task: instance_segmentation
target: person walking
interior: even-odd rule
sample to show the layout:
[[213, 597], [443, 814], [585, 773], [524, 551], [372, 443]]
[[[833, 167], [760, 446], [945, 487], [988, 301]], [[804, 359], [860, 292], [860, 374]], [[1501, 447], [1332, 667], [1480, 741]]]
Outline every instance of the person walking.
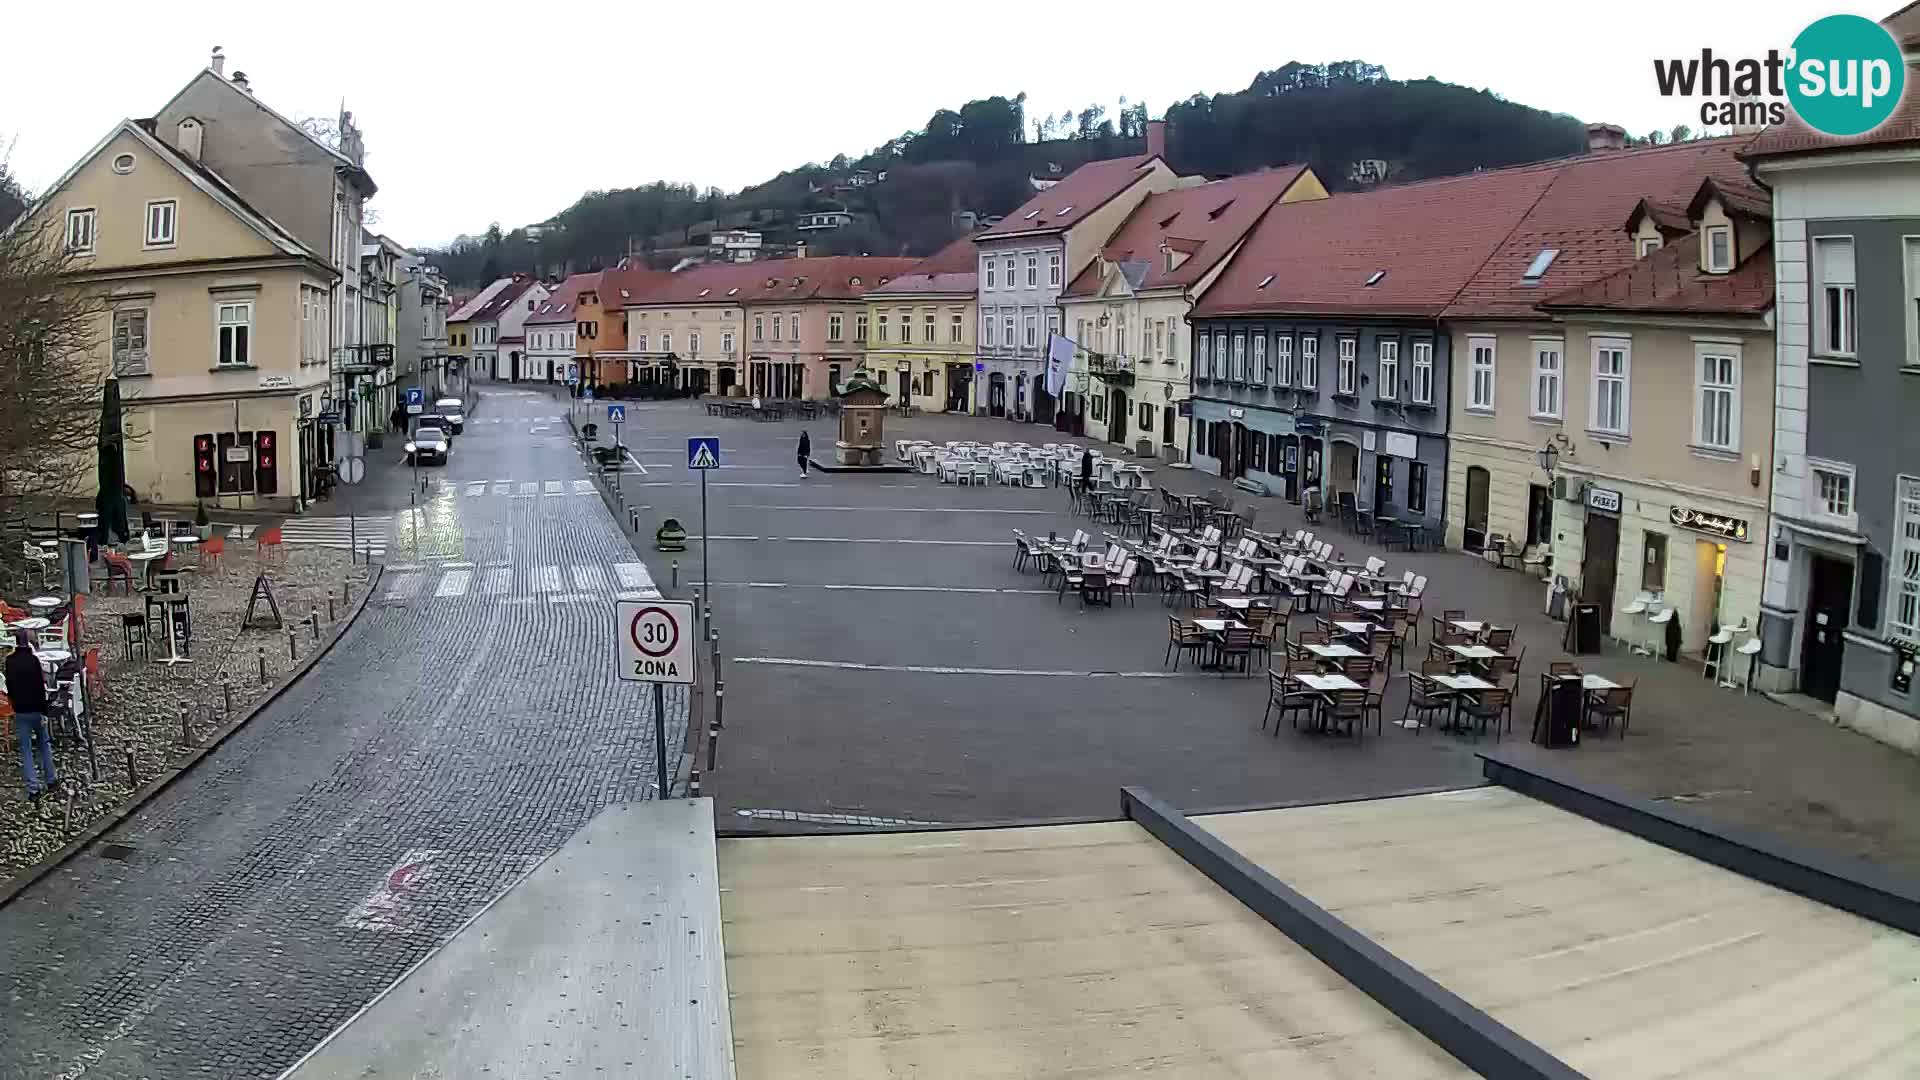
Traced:
[[803, 478], [807, 475], [810, 455], [810, 440], [808, 432], [803, 430], [799, 439], [797, 453], [798, 465]]
[[1090, 492], [1093, 466], [1093, 459], [1090, 449], [1083, 449], [1083, 454], [1080, 464], [1080, 475], [1079, 480], [1080, 494], [1083, 499]]
[[38, 659], [33, 650], [31, 635], [26, 631], [16, 631], [14, 648], [4, 663], [5, 687], [14, 712], [14, 722], [23, 774], [30, 801], [37, 802], [45, 792], [53, 790], [58, 783], [50, 736], [46, 721], [47, 700], [45, 679]]

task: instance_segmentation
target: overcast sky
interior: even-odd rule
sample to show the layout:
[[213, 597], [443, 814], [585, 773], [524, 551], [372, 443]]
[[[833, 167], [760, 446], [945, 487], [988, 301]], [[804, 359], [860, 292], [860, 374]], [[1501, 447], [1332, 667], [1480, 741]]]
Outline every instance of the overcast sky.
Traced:
[[[1651, 57], [1696, 55], [1703, 45], [1736, 57], [1784, 47], [1813, 18], [1848, 9], [1779, 0], [1748, 0], [1736, 6], [1679, 0], [1607, 0], [1601, 3], [1377, 0], [1369, 4], [1018, 2], [983, 0], [961, 6], [617, 3], [500, 5], [341, 1], [290, 21], [277, 4], [95, 1], [80, 25], [60, 5], [20, 4], [6, 16], [11, 44], [0, 70], [0, 149], [12, 140], [11, 167], [32, 191], [49, 185], [121, 118], [151, 115], [202, 66], [217, 43], [264, 100], [287, 116], [334, 115], [343, 98], [364, 132], [382, 230], [403, 244], [436, 245], [496, 221], [508, 229], [554, 215], [586, 190], [627, 187], [661, 178], [736, 189], [797, 165], [865, 151], [970, 98], [1027, 92], [1029, 116], [1144, 99], [1154, 115], [1193, 93], [1241, 90], [1257, 72], [1288, 62], [1360, 59], [1384, 65], [1393, 78], [1433, 77], [1493, 91], [1511, 100], [1642, 131], [1697, 121], [1696, 106], [1660, 99], [1654, 88]], [[1899, 3], [1883, 0], [1857, 13], [1880, 18]]]

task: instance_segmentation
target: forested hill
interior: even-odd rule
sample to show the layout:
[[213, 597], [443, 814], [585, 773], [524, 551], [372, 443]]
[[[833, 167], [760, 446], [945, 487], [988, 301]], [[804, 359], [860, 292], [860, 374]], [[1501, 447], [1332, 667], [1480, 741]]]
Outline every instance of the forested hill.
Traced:
[[[923, 128], [903, 133], [863, 155], [804, 166], [734, 194], [668, 182], [587, 194], [539, 228], [502, 231], [496, 224], [479, 237], [465, 238], [433, 256], [457, 286], [473, 286], [504, 272], [526, 269], [551, 274], [603, 267], [630, 253], [661, 267], [704, 249], [709, 233], [722, 228], [754, 228], [773, 246], [805, 238], [810, 254], [929, 254], [966, 228], [963, 213], [1006, 214], [1033, 194], [1029, 177], [1062, 174], [1088, 160], [1142, 152], [1147, 106], [1122, 99], [1111, 115], [1102, 104], [1037, 116], [1025, 94], [987, 98], [935, 113]], [[1504, 100], [1490, 93], [1435, 80], [1397, 81], [1378, 65], [1348, 61], [1324, 65], [1293, 63], [1260, 74], [1242, 91], [1192, 97], [1167, 107], [1169, 163], [1180, 173], [1221, 176], [1286, 162], [1308, 161], [1332, 189], [1452, 174], [1573, 153], [1585, 147], [1583, 122]], [[846, 210], [855, 220], [839, 230], [798, 232], [799, 214]]]

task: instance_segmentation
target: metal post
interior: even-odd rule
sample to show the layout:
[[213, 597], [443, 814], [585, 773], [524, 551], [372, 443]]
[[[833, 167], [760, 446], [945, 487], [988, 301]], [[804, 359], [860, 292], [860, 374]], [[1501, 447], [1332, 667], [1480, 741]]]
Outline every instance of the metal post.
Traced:
[[125, 756], [126, 766], [130, 790], [137, 790], [140, 785], [137, 771], [135, 753], [132, 749], [127, 749]]
[[671, 566], [672, 580], [672, 587], [677, 590], [679, 581], [679, 573], [680, 569], [678, 560], [672, 560]]
[[350, 566], [357, 564], [358, 549], [357, 540], [357, 519], [355, 514], [350, 512], [349, 516], [350, 528]]
[[699, 588], [695, 588], [693, 594], [693, 606], [695, 618], [697, 623], [702, 619], [703, 615], [701, 600], [702, 593]]
[[265, 658], [265, 653], [264, 646], [259, 646], [257, 652], [259, 679], [261, 685], [266, 685], [268, 681], [267, 664]]
[[97, 743], [90, 735], [86, 741], [89, 762], [90, 776], [93, 783], [98, 784], [100, 773]]
[[310, 613], [309, 622], [314, 640], [317, 642], [319, 637], [319, 623], [317, 611], [317, 605], [310, 605]]
[[724, 680], [716, 679], [715, 688], [716, 712], [714, 726], [716, 730], [722, 729], [724, 725], [723, 705], [725, 684]]
[[329, 613], [329, 624], [335, 622], [337, 617], [335, 605], [333, 597], [329, 593], [328, 597]]
[[[710, 547], [707, 508], [707, 470], [700, 470], [701, 483], [701, 534], [702, 556], [702, 583], [703, 591], [709, 598], [711, 594], [710, 573]], [[708, 615], [710, 619], [710, 601]]]
[[287, 637], [289, 649], [290, 662], [297, 662], [297, 640], [293, 626], [287, 626]]
[[73, 828], [74, 808], [74, 803], [77, 793], [77, 785], [68, 785], [64, 795], [64, 810], [62, 828], [63, 835], [71, 833]]
[[724, 689], [717, 689], [715, 699], [715, 719], [709, 724], [707, 748], [707, 770], [711, 773], [717, 766], [717, 750], [720, 734], [723, 728], [721, 720], [724, 710]]
[[231, 683], [224, 675], [222, 681], [222, 688], [225, 704], [225, 714], [227, 719], [231, 720], [233, 709], [233, 691]]
[[180, 704], [178, 712], [181, 729], [181, 738], [184, 745], [190, 746], [194, 744], [189, 707], [185, 704]]
[[666, 758], [666, 739], [664, 727], [664, 688], [662, 683], [654, 682], [653, 690], [654, 734], [658, 799], [668, 798], [668, 770]]

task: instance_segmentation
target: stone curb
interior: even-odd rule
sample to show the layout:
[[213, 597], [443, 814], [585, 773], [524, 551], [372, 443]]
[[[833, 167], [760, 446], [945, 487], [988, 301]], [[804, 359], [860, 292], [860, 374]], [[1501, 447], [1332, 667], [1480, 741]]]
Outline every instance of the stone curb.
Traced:
[[99, 839], [106, 832], [122, 823], [202, 760], [300, 681], [312, 666], [325, 656], [354, 625], [375, 591], [385, 571], [382, 564], [370, 564], [374, 569], [362, 597], [319, 647], [296, 665], [286, 678], [240, 716], [215, 732], [210, 740], [137, 791], [115, 809], [89, 825], [67, 844], [24, 870], [0, 887], [0, 908], [4, 908], [33, 885]]

